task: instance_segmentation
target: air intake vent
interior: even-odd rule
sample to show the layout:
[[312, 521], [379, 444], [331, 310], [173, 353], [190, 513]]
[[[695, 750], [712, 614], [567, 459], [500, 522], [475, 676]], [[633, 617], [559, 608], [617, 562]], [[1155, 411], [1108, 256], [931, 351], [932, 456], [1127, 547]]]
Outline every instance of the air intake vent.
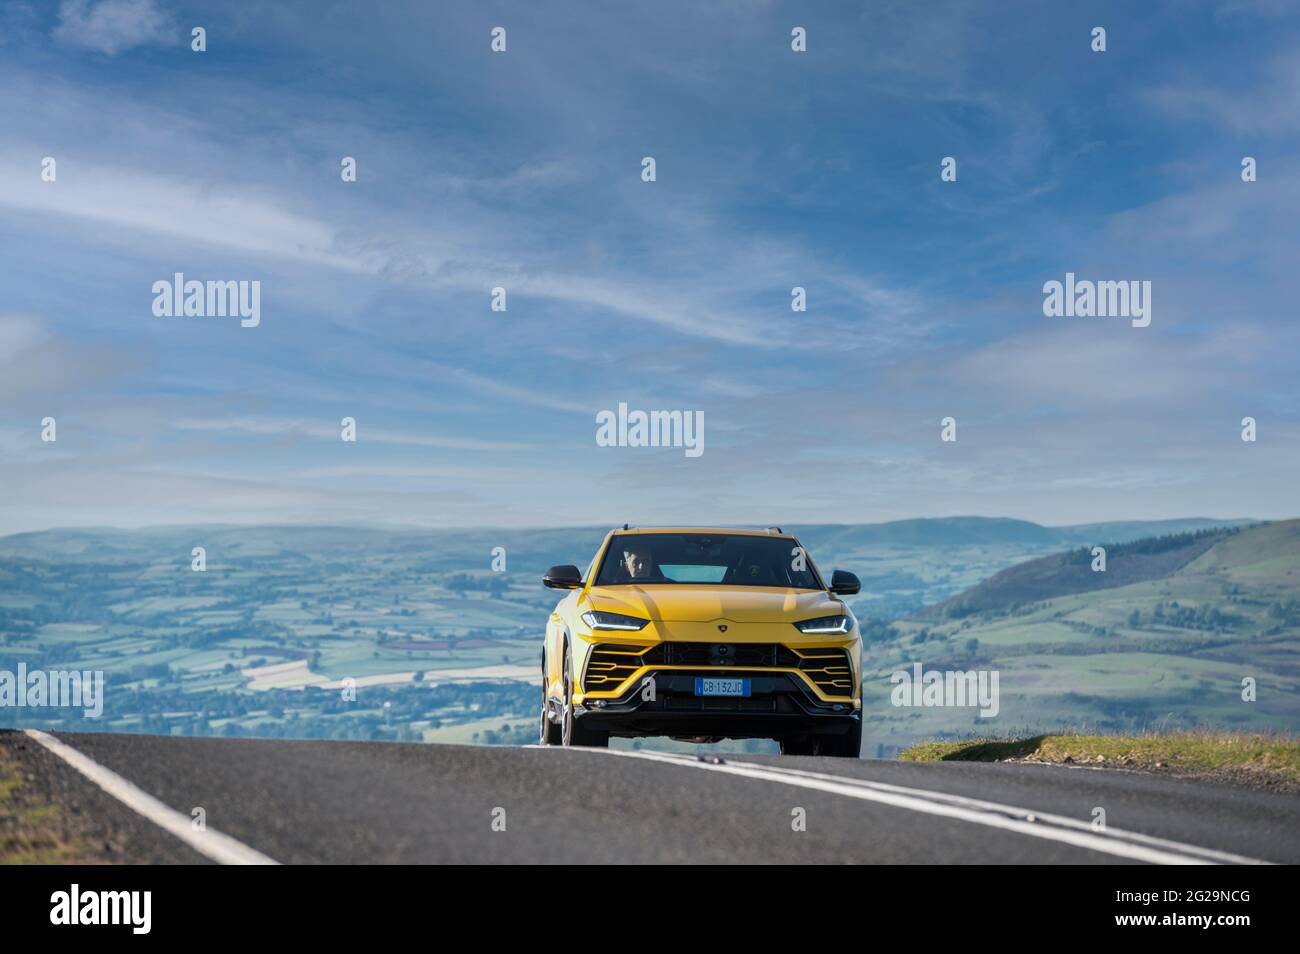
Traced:
[[614, 644], [599, 644], [593, 648], [589, 656], [583, 681], [583, 691], [603, 691], [615, 689], [645, 663], [644, 656], [652, 647]]
[[798, 668], [803, 672], [827, 695], [840, 696], [850, 695], [853, 687], [852, 670], [847, 652], [843, 649], [832, 648], [828, 649], [816, 649], [794, 650], [799, 659]]

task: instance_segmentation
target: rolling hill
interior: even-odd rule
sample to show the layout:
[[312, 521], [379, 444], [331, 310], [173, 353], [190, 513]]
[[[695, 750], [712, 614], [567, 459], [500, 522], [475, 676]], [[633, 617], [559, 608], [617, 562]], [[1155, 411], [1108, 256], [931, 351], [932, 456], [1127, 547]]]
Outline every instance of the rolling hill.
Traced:
[[[1296, 731], [1300, 728], [1300, 520], [1289, 520], [1238, 529], [1173, 535], [1110, 548], [1106, 573], [1092, 573], [1087, 550], [1036, 559], [994, 575], [982, 584], [879, 631], [864, 655], [869, 681], [876, 687], [871, 706], [881, 714], [873, 733], [878, 746], [891, 751], [902, 739], [1064, 729], [1140, 730], [1153, 725], [1188, 728], [1201, 726]], [[980, 720], [971, 709], [914, 709], [890, 705], [888, 674], [916, 662], [928, 669], [999, 671], [1002, 709], [995, 720]], [[1245, 679], [1255, 680], [1256, 701], [1242, 699]]]
[[1063, 596], [1123, 586], [1166, 577], [1185, 566], [1236, 531], [1220, 528], [1144, 539], [1126, 543], [1105, 543], [1102, 548], [1107, 561], [1106, 569], [1092, 569], [1097, 560], [1091, 547], [1085, 547], [1032, 560], [1000, 572], [974, 588], [926, 609], [919, 615], [926, 619], [960, 618], [982, 612], [1012, 610], [1021, 604]]

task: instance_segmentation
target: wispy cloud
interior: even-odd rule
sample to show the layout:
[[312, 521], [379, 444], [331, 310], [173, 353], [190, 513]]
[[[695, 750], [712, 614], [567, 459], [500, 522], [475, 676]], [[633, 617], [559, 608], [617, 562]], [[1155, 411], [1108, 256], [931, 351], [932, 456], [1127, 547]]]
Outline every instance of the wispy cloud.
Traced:
[[1235, 134], [1261, 135], [1268, 138], [1291, 134], [1300, 130], [1300, 110], [1295, 109], [1300, 97], [1300, 47], [1293, 47], [1273, 56], [1263, 65], [1262, 76], [1252, 75], [1259, 69], [1252, 63], [1246, 71], [1231, 70], [1217, 73], [1219, 83], [1207, 82], [1201, 70], [1190, 71], [1196, 78], [1154, 86], [1143, 93], [1148, 102], [1171, 117], [1196, 123], [1212, 125]]
[[98, 223], [113, 229], [129, 229], [199, 245], [227, 248], [254, 255], [265, 255], [355, 271], [379, 271], [378, 261], [359, 252], [345, 253], [337, 245], [337, 227], [323, 220], [288, 210], [273, 196], [250, 189], [237, 189], [87, 162], [65, 160], [57, 182], [48, 184], [32, 173], [34, 155], [39, 159], [39, 150], [28, 148], [20, 151], [10, 146], [0, 158], [0, 176], [11, 185], [0, 194], [0, 205]]
[[[520, 404], [585, 415], [594, 414], [595, 405], [559, 396], [555, 393], [520, 386], [508, 380], [504, 380], [458, 368], [429, 363], [425, 365], [431, 373], [448, 378], [476, 392], [498, 396]], [[566, 377], [566, 384], [573, 379]]]
[[[246, 416], [242, 417], [200, 418], [178, 418], [171, 422], [171, 428], [182, 431], [200, 431], [231, 435], [256, 435], [272, 437], [294, 437], [317, 440], [340, 441], [341, 428], [330, 423], [288, 418]], [[370, 443], [455, 450], [516, 452], [528, 449], [529, 445], [521, 442], [499, 441], [372, 428], [358, 424], [358, 439]]]
[[81, 47], [111, 56], [142, 45], [166, 42], [177, 38], [171, 16], [162, 10], [156, 0], [62, 0], [59, 12], [59, 21], [53, 32], [55, 39], [70, 46]]

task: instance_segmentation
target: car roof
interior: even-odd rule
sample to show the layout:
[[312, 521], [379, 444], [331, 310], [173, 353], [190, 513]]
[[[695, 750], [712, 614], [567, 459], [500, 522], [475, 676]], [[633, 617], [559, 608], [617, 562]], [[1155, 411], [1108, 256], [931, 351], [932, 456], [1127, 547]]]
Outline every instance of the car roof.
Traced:
[[610, 531], [610, 535], [628, 535], [666, 533], [736, 535], [785, 538], [793, 539], [793, 535], [773, 528], [764, 530], [711, 527], [637, 527], [628, 529], [618, 528]]

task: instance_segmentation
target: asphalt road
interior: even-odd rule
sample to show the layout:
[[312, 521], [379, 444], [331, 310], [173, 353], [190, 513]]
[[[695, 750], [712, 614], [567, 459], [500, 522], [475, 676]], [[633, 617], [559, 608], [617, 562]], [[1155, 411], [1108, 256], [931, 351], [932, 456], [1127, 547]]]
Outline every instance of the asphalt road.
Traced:
[[[104, 734], [60, 734], [61, 740], [187, 817], [201, 806], [209, 826], [282, 863], [881, 863], [1084, 864], [1233, 859], [1204, 854], [1205, 849], [1256, 861], [1300, 862], [1300, 796], [1122, 771], [1035, 765], [960, 763], [921, 764], [808, 757], [723, 756], [719, 764], [682, 756], [636, 757], [606, 751], [318, 741], [200, 739]], [[133, 860], [195, 861], [195, 853], [171, 835], [154, 830], [38, 745], [22, 748], [60, 792], [139, 840]], [[1105, 810], [1106, 831], [1093, 828], [1097, 807]]]

